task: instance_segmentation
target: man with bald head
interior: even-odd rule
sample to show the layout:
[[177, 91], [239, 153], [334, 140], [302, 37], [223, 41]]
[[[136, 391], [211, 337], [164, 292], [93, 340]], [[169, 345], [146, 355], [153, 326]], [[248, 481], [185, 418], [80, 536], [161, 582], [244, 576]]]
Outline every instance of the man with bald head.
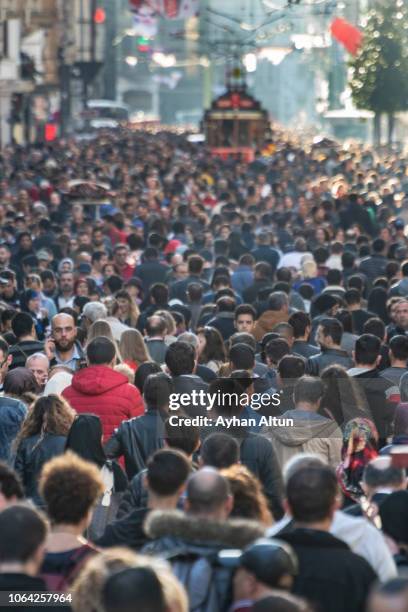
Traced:
[[191, 609], [216, 611], [228, 609], [231, 603], [231, 585], [232, 571], [217, 564], [217, 555], [220, 550], [244, 548], [263, 535], [265, 530], [258, 522], [229, 518], [233, 505], [233, 498], [228, 481], [213, 468], [205, 467], [193, 474], [188, 480], [184, 505], [185, 513], [178, 510], [157, 510], [150, 513], [145, 524], [145, 532], [152, 541], [142, 551], [164, 558], [172, 564], [173, 572], [183, 584], [188, 594]]
[[165, 362], [165, 356], [168, 348], [165, 339], [167, 328], [166, 321], [159, 315], [153, 315], [147, 319], [146, 325], [144, 330], [146, 335], [145, 342], [152, 360], [161, 365]]
[[84, 358], [83, 352], [80, 346], [76, 341], [77, 335], [77, 328], [75, 320], [70, 314], [64, 313], [59, 313], [52, 318], [51, 325], [51, 336], [45, 341], [45, 352], [52, 365], [63, 365], [75, 371], [79, 368], [81, 362]]

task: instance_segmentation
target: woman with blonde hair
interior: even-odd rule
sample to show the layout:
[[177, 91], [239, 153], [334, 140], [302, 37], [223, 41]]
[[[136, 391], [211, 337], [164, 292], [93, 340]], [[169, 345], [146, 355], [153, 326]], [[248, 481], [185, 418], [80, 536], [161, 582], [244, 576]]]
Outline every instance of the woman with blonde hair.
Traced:
[[111, 328], [109, 324], [106, 320], [97, 320], [92, 323], [88, 330], [87, 337], [87, 345], [92, 340], [97, 337], [104, 336], [108, 338], [113, 342], [115, 342], [113, 337]]
[[93, 322], [89, 329], [87, 333], [86, 344], [88, 345], [91, 341], [97, 337], [103, 336], [109, 338], [114, 344], [116, 348], [117, 364], [121, 363], [122, 359], [118, 344], [113, 336], [111, 327], [109, 323], [105, 320], [98, 320]]
[[114, 547], [100, 553], [89, 561], [74, 583], [71, 590], [73, 598], [72, 605], [73, 612], [81, 612], [85, 610], [89, 612], [104, 612], [102, 599], [103, 589], [107, 579], [111, 576], [126, 569], [144, 567], [152, 569], [156, 574], [162, 586], [165, 603], [169, 612], [188, 612], [188, 600], [183, 587], [171, 571], [170, 566], [163, 560], [138, 554], [126, 548]]
[[16, 455], [14, 468], [22, 480], [26, 497], [31, 498], [35, 504], [41, 506], [43, 503], [38, 492], [38, 481], [42, 468], [51, 458], [64, 454], [67, 436], [77, 414], [64, 399], [56, 395], [49, 395], [38, 398], [30, 408], [15, 441]]
[[115, 297], [118, 303], [119, 308], [118, 319], [124, 324], [130, 327], [135, 328], [137, 324], [140, 314], [139, 308], [126, 290], [121, 290], [116, 293]]
[[242, 464], [234, 464], [220, 472], [229, 482], [234, 500], [234, 504], [230, 516], [232, 517], [249, 519], [258, 521], [269, 528], [273, 523], [273, 518], [268, 508], [268, 504], [265, 496], [262, 490], [262, 486], [258, 479]]
[[176, 340], [176, 334], [177, 328], [176, 323], [174, 318], [170, 312], [166, 310], [157, 310], [154, 314], [161, 317], [165, 320], [166, 324], [166, 330], [165, 343], [168, 345]]
[[130, 329], [123, 332], [119, 344], [119, 349], [123, 362], [135, 372], [139, 366], [143, 363], [152, 361], [142, 335], [137, 329]]

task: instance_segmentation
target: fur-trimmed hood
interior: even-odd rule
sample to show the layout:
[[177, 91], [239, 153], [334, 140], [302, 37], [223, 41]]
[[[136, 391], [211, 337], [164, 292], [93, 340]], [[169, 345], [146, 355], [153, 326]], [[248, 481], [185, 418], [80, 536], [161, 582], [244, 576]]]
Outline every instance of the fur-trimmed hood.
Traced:
[[172, 538], [199, 545], [202, 544], [207, 546], [211, 544], [221, 547], [244, 548], [258, 538], [263, 537], [265, 533], [265, 528], [257, 522], [244, 519], [231, 519], [220, 521], [187, 514], [177, 510], [171, 511], [158, 511], [149, 512], [144, 525], [144, 530], [147, 536], [154, 541], [163, 538]]

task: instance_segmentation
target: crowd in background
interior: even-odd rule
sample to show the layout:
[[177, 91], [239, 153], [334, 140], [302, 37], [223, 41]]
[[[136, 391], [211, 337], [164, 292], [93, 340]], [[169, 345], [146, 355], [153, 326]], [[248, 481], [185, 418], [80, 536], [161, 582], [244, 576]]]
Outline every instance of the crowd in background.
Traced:
[[[75, 611], [116, 612], [408, 612], [408, 265], [408, 165], [402, 153], [379, 153], [356, 145], [346, 148], [327, 140], [302, 145], [277, 132], [267, 155], [258, 151], [254, 162], [214, 159], [204, 147], [170, 133], [121, 133], [103, 133], [91, 140], [60, 140], [48, 145], [3, 148], [0, 155], [0, 591], [69, 593], [65, 604]], [[170, 397], [202, 393], [201, 400], [172, 409]], [[277, 425], [264, 425], [264, 418], [277, 417]], [[212, 425], [199, 425], [204, 416], [212, 418]], [[206, 393], [218, 399], [208, 406]], [[259, 402], [279, 395], [279, 402]]]

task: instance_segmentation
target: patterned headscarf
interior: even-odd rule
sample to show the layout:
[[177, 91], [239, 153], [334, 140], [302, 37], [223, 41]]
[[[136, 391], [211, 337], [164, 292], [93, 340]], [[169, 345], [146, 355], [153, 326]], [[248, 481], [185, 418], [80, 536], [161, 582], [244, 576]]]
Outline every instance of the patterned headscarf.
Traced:
[[337, 474], [339, 482], [344, 494], [355, 501], [358, 501], [363, 494], [360, 484], [365, 466], [373, 459], [379, 455], [377, 449], [379, 436], [374, 423], [368, 419], [364, 418], [356, 418], [351, 420], [346, 424], [343, 435], [342, 460], [337, 470]]

